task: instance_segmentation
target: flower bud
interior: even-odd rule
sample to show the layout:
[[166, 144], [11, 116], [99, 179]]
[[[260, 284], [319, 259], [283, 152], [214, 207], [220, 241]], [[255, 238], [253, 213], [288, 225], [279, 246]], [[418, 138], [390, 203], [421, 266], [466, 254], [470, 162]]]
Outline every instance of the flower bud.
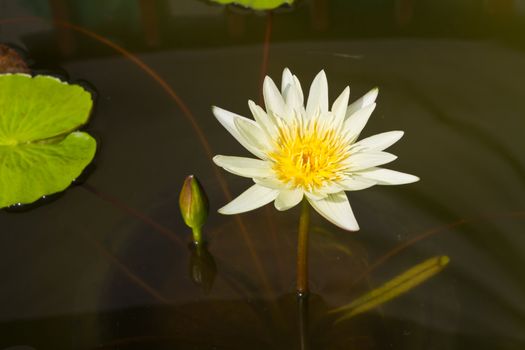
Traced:
[[200, 232], [201, 228], [204, 224], [207, 218], [209, 209], [208, 199], [204, 190], [195, 176], [189, 175], [185, 180], [182, 187], [179, 198], [179, 206], [184, 222], [194, 231], [194, 240], [197, 244], [201, 243]]

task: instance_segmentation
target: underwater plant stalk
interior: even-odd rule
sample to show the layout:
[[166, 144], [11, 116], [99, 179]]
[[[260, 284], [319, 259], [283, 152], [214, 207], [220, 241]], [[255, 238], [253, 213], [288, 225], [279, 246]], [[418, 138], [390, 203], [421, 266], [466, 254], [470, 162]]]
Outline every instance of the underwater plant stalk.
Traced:
[[308, 231], [310, 219], [310, 208], [307, 200], [303, 199], [301, 207], [301, 212], [299, 220], [297, 253], [297, 273], [296, 288], [298, 297], [307, 296], [309, 291], [308, 288]]
[[309, 350], [309, 332], [308, 328], [309, 322], [309, 307], [308, 298], [303, 296], [299, 296], [297, 301], [298, 310], [297, 308], [298, 315], [299, 345], [298, 349], [303, 350]]

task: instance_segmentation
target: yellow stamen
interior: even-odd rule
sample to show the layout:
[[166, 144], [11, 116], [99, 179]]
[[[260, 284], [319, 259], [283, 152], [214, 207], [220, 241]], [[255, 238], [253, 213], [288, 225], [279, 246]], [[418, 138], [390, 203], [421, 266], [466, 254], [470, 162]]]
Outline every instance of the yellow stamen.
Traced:
[[322, 127], [316, 120], [305, 125], [296, 121], [289, 125], [281, 124], [274, 151], [269, 154], [274, 163], [273, 168], [280, 180], [297, 188], [301, 188], [310, 191], [320, 188], [328, 182], [342, 180], [343, 172], [346, 167], [343, 162], [349, 155], [349, 145], [345, 139], [338, 130]]

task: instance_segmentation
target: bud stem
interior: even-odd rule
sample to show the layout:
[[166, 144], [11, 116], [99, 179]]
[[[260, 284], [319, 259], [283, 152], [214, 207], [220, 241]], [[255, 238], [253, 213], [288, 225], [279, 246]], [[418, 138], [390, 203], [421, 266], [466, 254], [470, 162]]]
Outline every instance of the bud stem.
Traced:
[[201, 227], [197, 227], [192, 229], [193, 236], [193, 240], [196, 246], [200, 246], [202, 243], [202, 229]]
[[303, 199], [301, 207], [301, 212], [299, 220], [297, 253], [297, 283], [296, 288], [298, 296], [305, 296], [309, 293], [308, 286], [308, 231], [310, 219], [310, 211], [308, 201]]

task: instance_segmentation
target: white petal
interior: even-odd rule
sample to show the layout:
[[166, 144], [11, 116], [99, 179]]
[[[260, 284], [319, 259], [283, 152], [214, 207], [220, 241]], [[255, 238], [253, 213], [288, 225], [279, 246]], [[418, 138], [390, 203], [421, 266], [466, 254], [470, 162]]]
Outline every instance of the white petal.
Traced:
[[303, 107], [302, 94], [300, 87], [301, 86], [297, 87], [295, 82], [294, 77], [288, 68], [285, 68], [283, 72], [282, 78], [281, 89], [282, 95], [286, 105], [286, 115], [280, 116], [283, 118], [289, 120], [291, 119], [293, 111], [298, 110]]
[[307, 197], [309, 202], [316, 211], [326, 219], [337, 226], [350, 231], [355, 231], [360, 230], [346, 195], [343, 191], [338, 193], [328, 195], [326, 198], [319, 200], [313, 200]]
[[310, 192], [306, 192], [304, 193], [307, 198], [311, 200], [320, 200], [326, 198], [328, 194], [320, 192], [321, 191], [314, 191]]
[[270, 189], [256, 184], [249, 188], [241, 194], [236, 198], [226, 205], [218, 210], [219, 213], [229, 215], [245, 212], [256, 209], [267, 204], [275, 199], [279, 193], [279, 191], [274, 189]]
[[404, 132], [402, 131], [389, 131], [391, 132], [386, 132], [371, 136], [362, 140], [361, 140], [353, 145], [353, 148], [357, 148], [360, 150], [366, 150], [381, 151], [389, 147], [399, 140], [403, 136]]
[[388, 163], [396, 159], [398, 157], [390, 153], [384, 152], [364, 152], [360, 153], [353, 154], [345, 161], [352, 172], [366, 169]]
[[256, 177], [253, 179], [255, 183], [260, 185], [266, 187], [279, 190], [284, 190], [289, 189], [289, 186], [273, 176], [268, 176], [270, 177]]
[[370, 179], [362, 178], [358, 176], [353, 176], [355, 177], [348, 177], [345, 179], [340, 181], [339, 184], [345, 191], [356, 191], [365, 189], [374, 186], [377, 182]]
[[372, 168], [358, 173], [362, 177], [375, 181], [381, 185], [396, 185], [412, 183], [420, 180], [418, 177], [413, 175], [391, 170], [382, 168]]
[[340, 124], [344, 120], [348, 103], [350, 91], [350, 88], [347, 86], [340, 95], [334, 102], [332, 106], [331, 112], [333, 113], [335, 119], [334, 120], [336, 127], [340, 125]]
[[284, 97], [287, 108], [286, 116], [284, 116], [285, 119], [290, 120], [293, 115], [292, 116], [293, 111], [298, 111], [304, 108], [301, 101], [296, 88], [294, 85], [288, 85], [284, 92], [283, 97]]
[[296, 92], [299, 99], [299, 103], [302, 107], [304, 103], [304, 98], [302, 88], [299, 80], [294, 74], [293, 79], [295, 86]]
[[321, 70], [314, 79], [311, 85], [308, 98], [306, 109], [307, 117], [312, 118], [316, 116], [316, 115], [324, 113], [328, 111], [328, 85], [326, 75], [324, 71], [325, 70]]
[[259, 125], [270, 137], [274, 137], [276, 135], [277, 131], [274, 120], [259, 106], [249, 99], [248, 103], [250, 110], [256, 121]]
[[273, 171], [271, 167], [271, 163], [263, 160], [242, 157], [228, 156], [218, 155], [213, 158], [215, 164], [236, 175], [252, 178], [255, 177], [265, 177], [273, 175]]
[[293, 84], [293, 76], [291, 72], [288, 68], [285, 68], [283, 71], [281, 85], [281, 91], [284, 96], [284, 92], [288, 86]]
[[373, 103], [359, 110], [353, 114], [347, 119], [345, 121], [343, 127], [344, 132], [347, 134], [348, 142], [352, 143], [356, 140], [361, 132], [365, 126], [370, 116], [374, 110], [377, 104]]
[[363, 96], [348, 106], [346, 113], [346, 118], [348, 118], [357, 111], [375, 102], [376, 99], [378, 94], [378, 88], [374, 88]]
[[266, 76], [264, 80], [263, 87], [263, 93], [266, 109], [268, 113], [272, 113], [278, 116], [282, 117], [286, 117], [286, 111], [284, 99], [273, 81], [270, 77]]
[[260, 149], [256, 147], [240, 133], [235, 124], [235, 120], [243, 120], [248, 123], [252, 123], [258, 127], [256, 123], [253, 120], [245, 118], [239, 115], [218, 107], [213, 106], [212, 109], [213, 113], [221, 125], [245, 148], [257, 157], [262, 158], [267, 158], [266, 154]]
[[237, 118], [234, 122], [240, 135], [245, 138], [248, 142], [260, 152], [264, 154], [259, 158], [266, 159], [267, 157], [266, 153], [272, 149], [271, 142], [268, 137], [268, 135], [264, 133], [257, 123], [247, 119], [243, 118], [244, 119]]
[[325, 196], [329, 194], [336, 193], [340, 192], [344, 190], [341, 186], [339, 182], [339, 180], [337, 183], [335, 182], [328, 184], [323, 185], [323, 187], [318, 190], [318, 193], [322, 193], [324, 198]]
[[303, 191], [298, 189], [292, 190], [284, 190], [280, 192], [276, 199], [274, 204], [276, 209], [280, 211], [287, 210], [295, 206], [302, 200], [303, 196]]
[[260, 158], [265, 158], [267, 157], [263, 150], [259, 149], [256, 147], [240, 133], [235, 123], [236, 120], [242, 120], [253, 124], [258, 127], [254, 121], [241, 116], [218, 107], [214, 106], [212, 108], [213, 113], [218, 120], [233, 137], [244, 147], [249, 151], [256, 156]]

